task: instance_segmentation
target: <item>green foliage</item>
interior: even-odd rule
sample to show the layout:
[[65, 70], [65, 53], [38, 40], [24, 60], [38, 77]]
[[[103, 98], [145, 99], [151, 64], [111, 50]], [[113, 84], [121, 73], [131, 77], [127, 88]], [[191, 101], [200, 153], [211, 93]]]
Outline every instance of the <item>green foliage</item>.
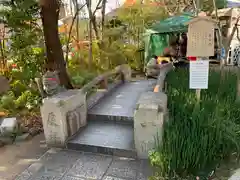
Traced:
[[147, 3], [143, 5], [138, 3], [130, 7], [122, 8], [118, 11], [118, 17], [123, 23], [124, 24], [128, 25], [131, 30], [138, 30], [139, 27], [141, 30], [142, 31], [150, 25], [156, 21], [159, 21], [167, 17], [168, 16], [166, 12], [163, 7], [150, 5], [152, 4], [151, 3]]
[[25, 76], [24, 79], [26, 78], [28, 79], [35, 78], [38, 72], [41, 72], [44, 59], [43, 41], [42, 28], [38, 25], [39, 21], [39, 9], [38, 2], [34, 0], [20, 0], [6, 1], [8, 0], [2, 2], [3, 7], [0, 11], [0, 19], [5, 25], [9, 29], [10, 37], [6, 43], [10, 45], [8, 48], [7, 54], [7, 58], [13, 60], [20, 69], [19, 73], [20, 72]]
[[44, 41], [41, 27], [39, 25], [39, 6], [37, 1], [33, 0], [15, 0], [11, 1], [5, 0], [1, 1], [0, 18], [1, 23], [3, 23], [8, 30], [9, 37], [6, 41], [6, 50], [7, 60], [17, 65], [17, 70], [10, 70], [7, 75], [11, 81], [10, 85], [11, 89], [8, 93], [1, 98], [0, 107], [1, 111], [6, 111], [12, 115], [19, 113], [24, 109], [31, 110], [40, 106], [40, 96], [37, 91], [36, 87], [30, 87], [30, 84], [32, 84], [34, 78], [39, 75], [42, 71], [42, 67], [44, 59], [44, 50], [43, 45]]
[[81, 86], [80, 87], [84, 84], [85, 80], [84, 77], [80, 76], [82, 75], [78, 75], [73, 77], [72, 78], [73, 85], [77, 86]]
[[[214, 6], [213, 1], [205, 0], [201, 0], [200, 2], [202, 6], [202, 10], [205, 11], [213, 12], [212, 11], [214, 10]], [[227, 3], [227, 1], [225, 0], [216, 0], [215, 3], [216, 1], [216, 5], [217, 9], [221, 9], [226, 7]]]
[[71, 78], [71, 82], [72, 82], [74, 87], [79, 88], [80, 88], [85, 84], [92, 80], [96, 75], [96, 72], [91, 72], [84, 69], [83, 63], [80, 63], [79, 60], [73, 58], [69, 63], [68, 70]]
[[94, 73], [90, 73], [86, 71], [82, 71], [78, 73], [75, 76], [71, 76], [71, 79], [74, 86], [79, 88], [91, 81], [95, 76], [95, 74]]
[[15, 96], [13, 92], [11, 91], [10, 90], [8, 94], [2, 96], [1, 98], [0, 105], [0, 109], [1, 111], [5, 111], [11, 114], [11, 115], [15, 115], [19, 113], [23, 110], [26, 109], [29, 111], [33, 110], [36, 108], [38, 108], [41, 102], [41, 100], [40, 96], [33, 91], [27, 90], [23, 92], [22, 92], [20, 96]]
[[164, 124], [163, 144], [159, 144], [159, 140], [156, 140], [156, 151], [151, 153], [150, 157], [152, 164], [159, 168], [163, 175], [167, 175], [170, 176], [176, 174], [183, 176], [187, 174], [192, 174], [197, 175], [203, 178], [207, 178], [210, 172], [214, 169], [227, 157], [236, 152], [239, 156], [240, 148], [240, 126], [239, 122], [240, 104], [236, 103], [236, 87], [237, 77], [234, 73], [228, 72], [223, 73], [212, 71], [210, 73], [209, 86], [209, 90], [202, 90], [201, 101], [198, 103], [196, 99], [194, 90], [189, 90], [189, 83], [188, 70], [181, 69], [170, 73], [167, 78], [168, 86], [168, 92], [170, 116], [169, 121]]
[[[138, 70], [142, 70], [142, 62], [143, 60], [141, 54], [137, 50], [144, 46], [142, 34], [144, 33], [146, 28], [153, 23], [161, 20], [167, 17], [167, 14], [164, 8], [159, 6], [152, 6], [150, 0], [148, 5], [148, 1], [143, 5], [139, 2], [129, 7], [125, 7], [119, 8], [116, 12], [117, 16], [117, 20], [121, 22], [121, 24], [114, 28], [110, 28], [104, 32], [105, 38], [109, 42], [107, 46], [104, 50], [103, 55], [109, 57], [105, 59], [110, 59], [116, 62], [109, 63], [109, 67], [122, 63], [126, 63], [130, 64], [133, 69]], [[103, 62], [110, 62], [107, 60]]]
[[34, 109], [33, 108], [38, 106], [40, 104], [40, 100], [39, 96], [38, 96], [29, 90], [26, 90], [28, 91], [24, 91], [14, 102], [15, 102], [15, 105], [17, 109], [22, 109], [26, 107], [26, 108], [30, 110], [30, 109]]
[[122, 23], [123, 22], [118, 19], [112, 19], [107, 23], [106, 27], [108, 28], [112, 28], [119, 27], [123, 25]]
[[0, 102], [1, 106], [1, 110], [10, 110], [12, 111], [13, 110], [14, 112], [15, 108], [14, 110], [15, 106], [14, 101], [15, 97], [13, 93], [13, 92], [10, 91], [7, 95], [3, 95], [1, 98], [1, 104]]
[[26, 91], [27, 90], [27, 86], [26, 86], [23, 84], [22, 84], [20, 80], [15, 80], [15, 82], [14, 80], [12, 84], [11, 82], [11, 86], [10, 84], [12, 92], [17, 96], [20, 96], [22, 92]]

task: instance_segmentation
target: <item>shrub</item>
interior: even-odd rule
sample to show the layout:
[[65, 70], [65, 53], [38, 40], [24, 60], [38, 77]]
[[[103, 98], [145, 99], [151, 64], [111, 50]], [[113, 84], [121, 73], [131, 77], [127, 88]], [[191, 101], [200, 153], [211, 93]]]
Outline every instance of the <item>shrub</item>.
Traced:
[[28, 90], [24, 92], [14, 101], [14, 102], [16, 106], [18, 109], [22, 109], [26, 107], [28, 109], [32, 109], [40, 104], [40, 100], [39, 96], [35, 94], [29, 90]]
[[80, 72], [78, 71], [77, 73], [73, 73], [71, 76], [71, 80], [74, 86], [78, 88], [80, 88], [85, 84], [92, 80], [95, 76], [96, 78], [96, 74], [94, 73], [89, 72], [85, 71], [80, 71]]
[[156, 150], [150, 154], [150, 157], [152, 164], [159, 168], [162, 174], [170, 176], [177, 174], [183, 176], [187, 174], [192, 174], [204, 177], [207, 177], [212, 170], [225, 158], [229, 156], [234, 152], [240, 153], [240, 128], [239, 123], [240, 105], [236, 101], [236, 90], [237, 76], [230, 72], [223, 73], [212, 71], [210, 72], [209, 83], [209, 88], [206, 90], [202, 90], [201, 101], [198, 103], [195, 97], [195, 90], [189, 90], [189, 83], [188, 70], [180, 69], [169, 74], [167, 78], [170, 117], [168, 122], [165, 122], [164, 126], [163, 143], [160, 145], [156, 139]]
[[1, 101], [0, 106], [2, 111], [3, 111], [7, 110], [11, 112], [15, 110], [16, 106], [15, 108], [14, 98], [15, 99], [14, 93], [11, 91], [9, 91], [5, 96], [4, 94], [1, 98]]
[[85, 79], [81, 76], [79, 75], [72, 77], [72, 81], [73, 85], [78, 86], [76, 87], [81, 87], [84, 83]]
[[27, 90], [27, 86], [23, 84], [20, 80], [16, 80], [12, 82], [10, 86], [11, 86], [11, 90], [13, 91], [14, 95], [18, 97], [19, 96], [23, 93], [22, 92], [26, 91]]

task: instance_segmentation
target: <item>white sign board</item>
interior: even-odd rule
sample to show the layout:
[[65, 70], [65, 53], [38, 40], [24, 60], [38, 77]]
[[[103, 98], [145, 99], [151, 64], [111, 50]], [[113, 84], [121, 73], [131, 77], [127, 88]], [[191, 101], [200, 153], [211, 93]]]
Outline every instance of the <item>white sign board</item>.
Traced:
[[190, 84], [190, 89], [207, 89], [208, 87], [209, 68], [209, 61], [205, 60], [199, 60], [197, 61], [190, 61], [190, 79], [189, 86]]

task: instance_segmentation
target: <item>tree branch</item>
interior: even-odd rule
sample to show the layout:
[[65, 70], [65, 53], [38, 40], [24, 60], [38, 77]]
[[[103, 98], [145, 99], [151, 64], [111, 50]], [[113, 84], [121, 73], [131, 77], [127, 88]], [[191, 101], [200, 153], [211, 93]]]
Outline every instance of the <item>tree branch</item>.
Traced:
[[97, 5], [94, 11], [93, 10], [93, 15], [95, 15], [97, 10], [101, 9], [100, 5], [102, 2], [102, 0], [99, 0]]
[[67, 42], [66, 57], [65, 58], [66, 64], [68, 64], [68, 60], [69, 46], [70, 41], [71, 37], [71, 33], [73, 28], [74, 23], [77, 17], [80, 10], [84, 8], [84, 6], [88, 5], [86, 3], [83, 5], [78, 9], [76, 10], [78, 11], [76, 11], [71, 24], [68, 36]]

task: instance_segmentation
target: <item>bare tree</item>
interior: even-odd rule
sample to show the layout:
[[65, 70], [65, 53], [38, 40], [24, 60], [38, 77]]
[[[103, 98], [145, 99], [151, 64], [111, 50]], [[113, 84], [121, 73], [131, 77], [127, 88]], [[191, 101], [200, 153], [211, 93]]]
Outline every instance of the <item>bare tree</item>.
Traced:
[[102, 9], [102, 1], [104, 0], [98, 0], [96, 7], [93, 11], [92, 8], [92, 0], [86, 0], [86, 4], [88, 9], [89, 18], [91, 22], [93, 30], [94, 30], [95, 36], [97, 40], [100, 40], [100, 37], [97, 23], [96, 12], [101, 9]]
[[73, 0], [75, 11], [76, 18], [75, 16], [76, 22], [76, 28], [77, 42], [77, 46], [79, 50], [79, 42], [80, 38], [79, 33], [79, 5], [78, 0]]
[[[69, 46], [71, 38], [71, 36], [73, 28], [74, 23], [77, 18], [77, 16], [78, 16], [80, 11], [87, 5], [85, 4], [83, 4], [80, 8], [79, 6], [77, 10], [76, 8], [76, 11], [73, 17], [73, 19], [68, 33], [67, 46], [66, 53], [66, 57], [65, 58], [67, 64], [68, 62], [68, 60]], [[80, 41], [77, 39], [78, 42], [77, 43]]]
[[92, 0], [86, 0], [87, 10], [88, 8], [89, 20], [89, 63], [88, 61], [89, 65], [89, 68], [91, 68], [93, 59], [92, 50], [92, 42], [93, 44], [92, 40], [93, 42], [92, 31], [92, 15], [93, 17], [91, 8], [92, 6]]
[[102, 20], [101, 21], [102, 35], [102, 39], [103, 37], [105, 24], [105, 20], [106, 6], [107, 0], [102, 0], [102, 7], [101, 14], [102, 18], [101, 16]]
[[1, 53], [0, 57], [0, 61], [2, 61], [2, 64], [6, 64], [4, 63], [5, 61], [5, 53], [4, 52], [5, 44], [4, 39], [5, 41], [5, 35], [6, 31], [5, 33], [5, 28], [3, 24], [2, 27], [0, 25], [0, 55]]
[[94, 30], [96, 41], [97, 39], [98, 45], [100, 48], [101, 46], [101, 40], [99, 31], [98, 26], [96, 15], [96, 14], [98, 10], [102, 10], [102, 16], [104, 13], [104, 15], [102, 18], [102, 29], [103, 31], [105, 21], [104, 17], [105, 16], [106, 0], [98, 0], [97, 4], [94, 10], [92, 10], [92, 0], [86, 0], [87, 10], [88, 8], [89, 20], [89, 66], [91, 67], [93, 59], [92, 54], [92, 49], [93, 37], [92, 30]]

